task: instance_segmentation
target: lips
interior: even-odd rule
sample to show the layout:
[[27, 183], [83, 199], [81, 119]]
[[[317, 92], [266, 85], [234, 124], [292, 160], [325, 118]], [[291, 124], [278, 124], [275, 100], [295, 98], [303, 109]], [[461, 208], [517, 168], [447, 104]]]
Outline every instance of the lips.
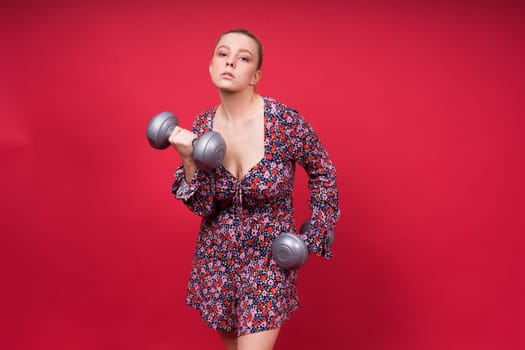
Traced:
[[221, 75], [221, 77], [226, 78], [228, 78], [232, 79], [236, 77], [230, 72], [223, 72]]

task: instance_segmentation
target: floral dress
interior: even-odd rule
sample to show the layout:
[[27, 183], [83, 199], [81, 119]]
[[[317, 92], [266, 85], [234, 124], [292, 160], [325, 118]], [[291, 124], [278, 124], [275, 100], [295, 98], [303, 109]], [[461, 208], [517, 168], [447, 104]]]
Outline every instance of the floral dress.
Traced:
[[[172, 191], [177, 199], [181, 199], [190, 210], [202, 217], [188, 287], [186, 303], [199, 310], [204, 321], [211, 328], [239, 336], [279, 327], [298, 309], [298, 298], [296, 288], [296, 271], [288, 271], [280, 268], [272, 258], [271, 248], [273, 240], [281, 233], [296, 233], [292, 195], [296, 162], [305, 169], [309, 177], [308, 187], [310, 192], [311, 228], [309, 232], [300, 236], [305, 242], [310, 252], [328, 258], [332, 257], [328, 244], [328, 236], [332, 231], [339, 217], [338, 194], [336, 183], [336, 171], [325, 149], [309, 123], [294, 109], [269, 97], [264, 97], [264, 157], [240, 180], [222, 166], [210, 172], [198, 169], [190, 183], [186, 182], [182, 165], [176, 170]], [[218, 106], [214, 106], [195, 118], [192, 131], [199, 136], [213, 129], [213, 119]]]

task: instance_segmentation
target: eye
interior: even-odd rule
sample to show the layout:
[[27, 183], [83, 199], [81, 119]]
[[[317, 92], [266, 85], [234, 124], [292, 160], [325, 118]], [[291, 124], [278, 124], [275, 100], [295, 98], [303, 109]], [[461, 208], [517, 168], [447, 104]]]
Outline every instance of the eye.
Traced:
[[249, 62], [250, 61], [249, 57], [242, 56], [238, 58], [240, 59], [239, 60], [246, 62]]
[[221, 57], [225, 57], [228, 55], [224, 52], [222, 51], [218, 51], [220, 52], [217, 52], [217, 56]]

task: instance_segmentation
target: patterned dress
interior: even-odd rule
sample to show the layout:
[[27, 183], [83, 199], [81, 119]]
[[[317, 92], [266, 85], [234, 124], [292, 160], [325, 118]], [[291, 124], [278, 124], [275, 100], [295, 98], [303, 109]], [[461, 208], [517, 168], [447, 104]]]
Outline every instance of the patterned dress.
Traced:
[[[269, 97], [264, 97], [264, 157], [239, 180], [221, 165], [210, 173], [198, 169], [189, 185], [185, 180], [184, 171], [181, 165], [176, 171], [172, 191], [191, 211], [202, 216], [185, 303], [199, 310], [204, 321], [211, 328], [239, 336], [279, 327], [298, 309], [298, 298], [295, 285], [297, 271], [287, 271], [280, 268], [272, 258], [271, 247], [273, 240], [283, 232], [296, 233], [292, 195], [296, 162], [305, 169], [309, 177], [308, 187], [310, 191], [311, 229], [307, 234], [301, 235], [310, 252], [328, 258], [333, 257], [326, 242], [339, 217], [338, 196], [336, 185], [336, 171], [326, 151], [309, 123], [294, 109]], [[192, 131], [199, 136], [213, 129], [213, 119], [218, 106], [214, 106], [195, 118]]]

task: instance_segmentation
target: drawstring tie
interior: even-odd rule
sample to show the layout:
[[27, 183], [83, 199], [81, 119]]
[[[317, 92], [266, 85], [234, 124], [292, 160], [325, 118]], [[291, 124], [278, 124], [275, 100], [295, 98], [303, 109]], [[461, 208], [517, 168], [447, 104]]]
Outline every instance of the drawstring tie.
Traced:
[[242, 192], [242, 188], [239, 182], [235, 184], [234, 203], [234, 204], [236, 208], [240, 219], [242, 220], [243, 203]]

